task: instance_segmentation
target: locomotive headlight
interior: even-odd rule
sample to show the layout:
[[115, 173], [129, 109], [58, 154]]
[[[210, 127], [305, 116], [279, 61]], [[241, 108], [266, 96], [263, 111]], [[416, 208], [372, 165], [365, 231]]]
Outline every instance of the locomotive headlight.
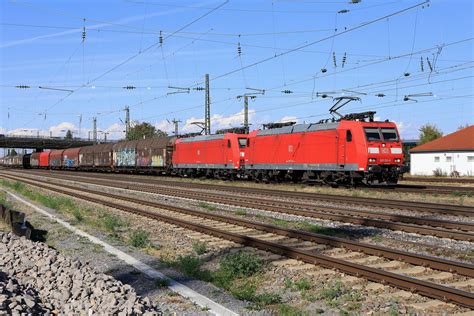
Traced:
[[368, 161], [371, 162], [376, 162], [376, 158], [369, 158]]
[[396, 158], [395, 157], [394, 162], [399, 163], [401, 162], [401, 159], [400, 158]]

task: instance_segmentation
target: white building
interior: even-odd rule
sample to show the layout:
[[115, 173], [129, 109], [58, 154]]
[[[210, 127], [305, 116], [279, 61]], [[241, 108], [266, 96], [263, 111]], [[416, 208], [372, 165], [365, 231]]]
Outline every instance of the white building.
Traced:
[[438, 173], [449, 176], [457, 173], [462, 176], [474, 176], [474, 124], [468, 127], [422, 145], [415, 147], [410, 150], [411, 171], [409, 172], [413, 175], [434, 175]]

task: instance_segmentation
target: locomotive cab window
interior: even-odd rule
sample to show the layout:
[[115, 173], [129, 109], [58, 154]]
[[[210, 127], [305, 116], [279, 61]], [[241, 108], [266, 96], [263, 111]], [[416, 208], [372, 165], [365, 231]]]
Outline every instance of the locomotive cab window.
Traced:
[[379, 141], [381, 140], [381, 136], [378, 128], [364, 128], [366, 136], [368, 141]]
[[231, 142], [229, 139], [227, 142], [227, 147], [230, 148], [231, 148]]
[[393, 128], [382, 128], [381, 130], [383, 137], [384, 141], [398, 141], [398, 136], [396, 130]]
[[247, 139], [245, 138], [238, 138], [239, 148], [243, 148], [247, 147]]
[[347, 130], [346, 133], [346, 140], [347, 142], [351, 142], [352, 140], [352, 134], [350, 130]]

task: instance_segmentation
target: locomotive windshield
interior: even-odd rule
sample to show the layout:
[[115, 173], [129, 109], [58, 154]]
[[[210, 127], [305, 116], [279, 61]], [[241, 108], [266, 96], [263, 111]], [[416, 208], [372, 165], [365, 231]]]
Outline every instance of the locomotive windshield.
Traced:
[[388, 142], [394, 141], [398, 141], [398, 135], [395, 128], [364, 128], [366, 135], [368, 141], [383, 141], [381, 140]]
[[366, 135], [368, 141], [379, 141], [381, 140], [381, 136], [378, 128], [364, 128]]
[[393, 128], [382, 128], [381, 130], [383, 137], [385, 141], [398, 141], [398, 136], [396, 130]]
[[239, 146], [239, 148], [245, 148], [247, 145], [247, 138], [238, 138]]

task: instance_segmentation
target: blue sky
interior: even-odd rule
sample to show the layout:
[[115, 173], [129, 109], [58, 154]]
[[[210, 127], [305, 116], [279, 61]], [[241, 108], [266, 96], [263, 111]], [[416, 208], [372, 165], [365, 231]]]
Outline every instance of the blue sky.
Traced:
[[[189, 123], [203, 119], [204, 92], [192, 90], [188, 93], [166, 94], [178, 91], [167, 87], [202, 87], [204, 74], [209, 73], [211, 79], [212, 129], [239, 126], [242, 121], [242, 102], [235, 97], [253, 91], [245, 88], [265, 89], [265, 93], [250, 103], [250, 120], [254, 129], [270, 121], [296, 120], [300, 122], [314, 122], [329, 116], [332, 98], [321, 98], [321, 91], [331, 96], [359, 96], [362, 102], [354, 102], [344, 108], [343, 113], [372, 110], [377, 111], [377, 117], [397, 121], [404, 138], [416, 138], [420, 126], [426, 123], [436, 124], [446, 133], [454, 131], [461, 125], [474, 123], [473, 46], [473, 2], [469, 0], [433, 0], [428, 4], [401, 12], [424, 1], [387, 1], [364, 0], [356, 4], [340, 1], [281, 0], [269, 1], [232, 0], [228, 1], [172, 1], [150, 0], [108, 1], [12, 1], [2, 0], [1, 4], [0, 81], [1, 122], [0, 133], [63, 136], [68, 128], [86, 137], [92, 125], [92, 117], [97, 116], [99, 130], [109, 133], [109, 138], [119, 138], [123, 135], [124, 106], [130, 106], [132, 120], [149, 122], [168, 132], [173, 128], [166, 120], [180, 119], [182, 131], [192, 131], [194, 127]], [[81, 41], [83, 26], [86, 31], [85, 42]], [[17, 85], [27, 85], [30, 89], [18, 89]], [[164, 43], [159, 44], [161, 31]], [[123, 89], [130, 85], [137, 89]]]

